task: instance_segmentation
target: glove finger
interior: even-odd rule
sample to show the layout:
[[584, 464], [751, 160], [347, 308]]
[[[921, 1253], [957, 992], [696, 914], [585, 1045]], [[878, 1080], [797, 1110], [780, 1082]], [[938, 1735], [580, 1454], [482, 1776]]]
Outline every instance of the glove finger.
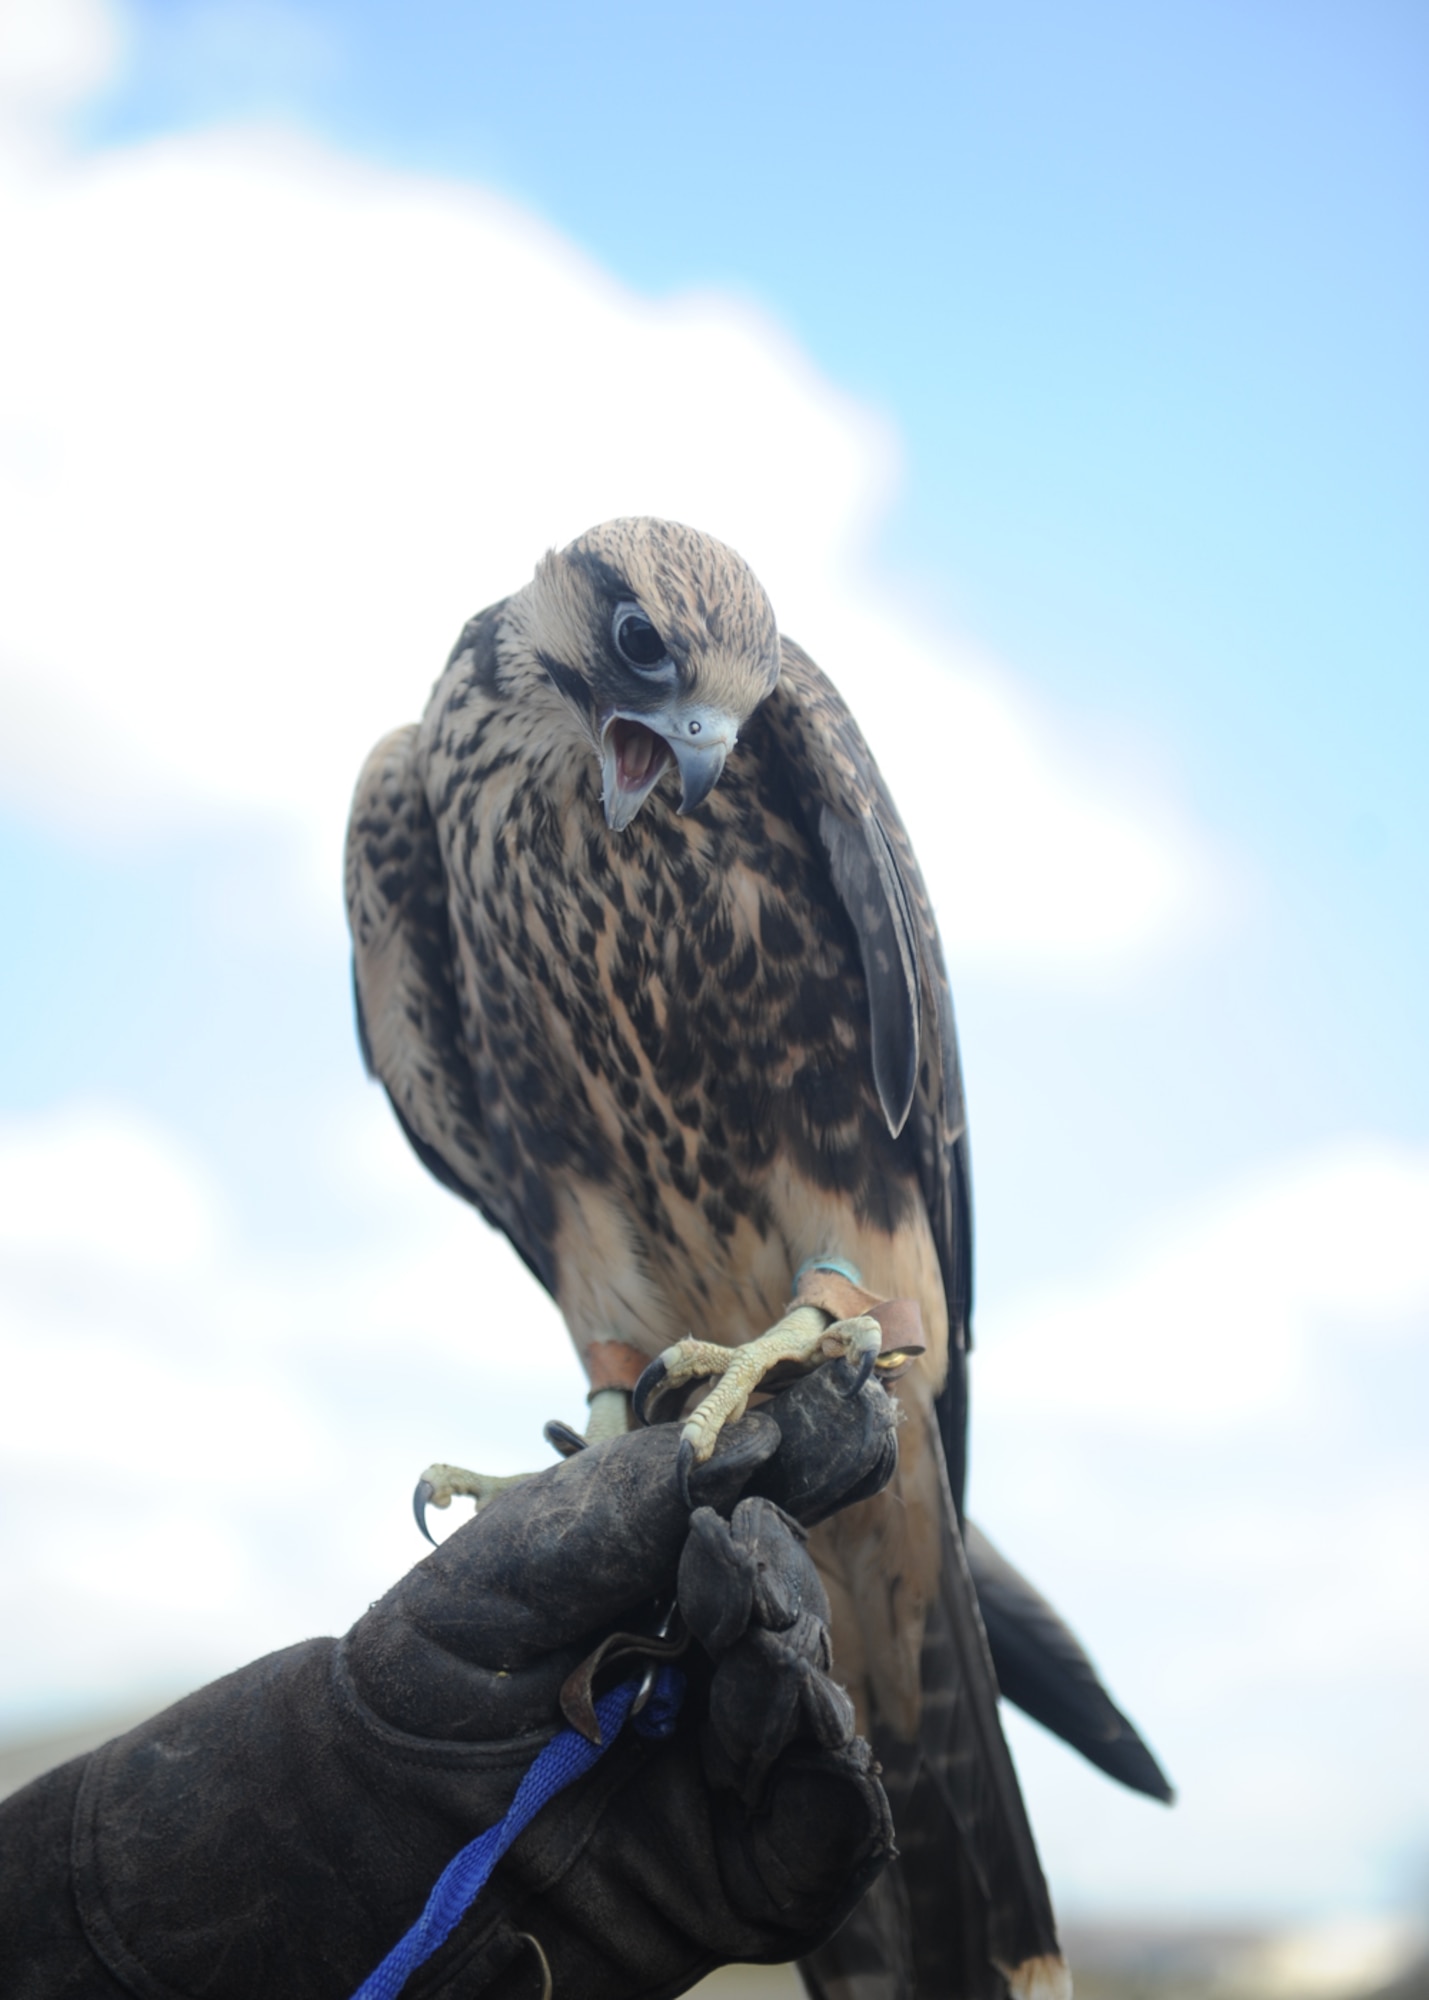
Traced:
[[776, 1758], [795, 1740], [807, 1740], [826, 1750], [843, 1749], [854, 1739], [854, 1708], [847, 1694], [828, 1677], [828, 1632], [818, 1621], [804, 1614], [786, 1633], [774, 1634], [755, 1627], [720, 1662], [710, 1686], [707, 1750], [714, 1759], [710, 1775], [726, 1786], [731, 1785], [752, 1805], [762, 1796], [765, 1779]]
[[766, 1499], [754, 1497], [739, 1501], [728, 1522], [707, 1507], [691, 1516], [689, 1535], [680, 1562], [677, 1590], [681, 1611], [691, 1631], [713, 1658], [718, 1659], [738, 1641], [751, 1622], [768, 1630], [785, 1630], [806, 1609], [826, 1625], [830, 1613], [824, 1589], [806, 1549], [801, 1528]]
[[827, 1599], [798, 1525], [765, 1498], [742, 1499], [727, 1523], [707, 1512], [693, 1518], [680, 1570], [680, 1606], [695, 1635], [718, 1662], [710, 1687], [708, 1724], [704, 1738], [707, 1771], [713, 1782], [735, 1790], [751, 1804], [760, 1797], [770, 1765], [796, 1737], [809, 1736], [826, 1748], [842, 1747], [853, 1734], [853, 1707], [827, 1677], [832, 1662]]
[[755, 1564], [751, 1555], [734, 1538], [731, 1524], [709, 1507], [697, 1509], [690, 1517], [689, 1532], [680, 1560], [677, 1584], [678, 1605], [687, 1627], [712, 1658], [720, 1658], [743, 1634], [753, 1613]]
[[772, 1925], [794, 1940], [788, 1955], [803, 1955], [836, 1931], [895, 1851], [891, 1815], [866, 1743], [856, 1738], [846, 1750], [825, 1752], [798, 1746], [787, 1751], [773, 1768], [762, 1810], [752, 1816], [731, 1796], [722, 1801], [721, 1873], [735, 1907], [755, 1922]]
[[755, 1495], [740, 1501], [731, 1519], [732, 1534], [753, 1565], [753, 1622], [771, 1631], [784, 1631], [806, 1614], [818, 1622], [827, 1637], [830, 1609], [825, 1589], [806, 1547], [804, 1533], [800, 1525], [771, 1501]]
[[840, 1509], [877, 1492], [890, 1481], [897, 1464], [897, 1406], [876, 1380], [865, 1384], [856, 1395], [848, 1395], [848, 1372], [843, 1363], [831, 1363], [797, 1380], [761, 1407], [761, 1413], [772, 1418], [780, 1430], [779, 1450], [750, 1481], [746, 1491], [766, 1496], [807, 1527]]

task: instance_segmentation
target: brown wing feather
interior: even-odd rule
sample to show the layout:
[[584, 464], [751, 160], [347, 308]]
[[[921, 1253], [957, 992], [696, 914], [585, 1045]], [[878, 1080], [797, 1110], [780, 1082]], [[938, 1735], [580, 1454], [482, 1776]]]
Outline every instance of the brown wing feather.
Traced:
[[875, 1062], [880, 1044], [895, 1049], [913, 1035], [915, 1081], [905, 1110], [915, 1142], [920, 1183], [943, 1276], [949, 1319], [949, 1371], [939, 1398], [939, 1420], [954, 1498], [961, 1514], [966, 1463], [966, 1354], [971, 1344], [973, 1288], [971, 1195], [966, 1112], [950, 988], [935, 918], [908, 835], [861, 731], [834, 686], [797, 644], [784, 639], [781, 681], [761, 712], [799, 776], [798, 790], [859, 938], [868, 978]]
[[448, 912], [446, 879], [419, 768], [417, 725], [389, 733], [370, 754], [358, 781], [347, 832], [346, 893], [353, 948], [354, 993], [359, 1037], [369, 1071], [381, 1080], [408, 1141], [434, 1176], [473, 1204], [507, 1236], [537, 1278], [550, 1289], [549, 1253], [529, 1229], [493, 1154], [464, 1041]]
[[[803, 1969], [811, 1993], [832, 2000], [956, 1994], [991, 2000], [1005, 1989], [998, 1971], [1043, 1964], [1053, 1992], [1062, 1966], [1049, 1897], [998, 1713], [998, 1687], [960, 1532], [965, 1396], [963, 1368], [971, 1303], [971, 1253], [966, 1122], [951, 1002], [935, 920], [906, 832], [857, 725], [832, 686], [802, 651], [785, 641], [781, 685], [768, 704], [770, 729], [799, 773], [798, 791], [858, 937], [868, 990], [872, 1049], [883, 1113], [895, 1132], [907, 1117], [915, 1138], [921, 1187], [933, 1229], [950, 1312], [949, 1375], [928, 1423], [929, 1465], [937, 1482], [938, 1586], [925, 1620], [920, 1670], [922, 1701], [914, 1743], [875, 1725], [874, 1744], [889, 1781], [901, 1852], [884, 1895]], [[895, 1953], [894, 1904], [905, 1918]]]

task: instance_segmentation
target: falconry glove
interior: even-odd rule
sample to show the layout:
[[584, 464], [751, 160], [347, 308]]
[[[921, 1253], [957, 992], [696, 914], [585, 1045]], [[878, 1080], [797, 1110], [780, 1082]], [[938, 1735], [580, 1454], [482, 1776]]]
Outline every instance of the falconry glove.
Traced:
[[849, 1396], [850, 1374], [838, 1362], [803, 1378], [726, 1431], [713, 1458], [691, 1476], [692, 1513], [678, 1495], [678, 1426], [664, 1425], [593, 1446], [502, 1494], [378, 1602], [341, 1641], [315, 1640], [250, 1665], [19, 1794], [0, 1815], [0, 1930], [0, 1989], [19, 2000], [63, 1994], [345, 2000], [412, 1924], [451, 1856], [506, 1813], [524, 1772], [562, 1726], [590, 1727], [594, 1699], [681, 1644], [687, 1694], [673, 1735], [657, 1742], [626, 1728], [587, 1774], [551, 1800], [513, 1845], [468, 1914], [402, 1993], [537, 2000], [548, 1973], [558, 2000], [621, 2000], [678, 1994], [721, 1962], [791, 1960], [828, 1938], [880, 1871], [893, 1849], [888, 1807], [845, 1695], [829, 1678], [828, 1606], [799, 1525], [880, 1488], [894, 1471], [893, 1407], [876, 1384]]

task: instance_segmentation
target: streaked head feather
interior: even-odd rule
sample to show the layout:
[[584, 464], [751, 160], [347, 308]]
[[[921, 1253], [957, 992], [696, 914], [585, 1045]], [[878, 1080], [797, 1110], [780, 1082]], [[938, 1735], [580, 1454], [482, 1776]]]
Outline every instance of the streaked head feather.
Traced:
[[779, 673], [779, 634], [770, 600], [747, 564], [721, 541], [682, 525], [643, 516], [605, 522], [542, 560], [531, 583], [508, 603], [508, 628], [573, 704], [580, 707], [583, 682], [590, 723], [604, 710], [651, 712], [669, 702], [672, 688], [645, 680], [622, 662], [613, 644], [611, 622], [618, 603], [638, 604], [666, 644], [680, 698], [724, 713], [741, 724], [773, 689]]

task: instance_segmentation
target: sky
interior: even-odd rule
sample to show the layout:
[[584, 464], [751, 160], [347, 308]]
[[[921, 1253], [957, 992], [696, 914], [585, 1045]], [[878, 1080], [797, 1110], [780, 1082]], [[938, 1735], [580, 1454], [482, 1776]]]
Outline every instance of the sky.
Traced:
[[1429, 461], [1426, 16], [1408, 3], [787, 6], [167, 4], [10, 0], [0, 15], [0, 550], [0, 1355], [0, 1730], [46, 1726], [178, 1690], [311, 1631], [340, 1630], [419, 1554], [405, 1496], [432, 1457], [512, 1470], [538, 1461], [545, 1417], [579, 1418], [583, 1386], [557, 1317], [507, 1249], [410, 1159], [354, 1049], [339, 866], [347, 794], [371, 742], [418, 712], [460, 624], [586, 525], [628, 511], [686, 518], [738, 546], [860, 717], [908, 822], [938, 907], [957, 999], [972, 1122], [979, 1274], [971, 1501], [976, 1518], [1070, 1615], [1181, 1789], [1172, 1813], [1124, 1795], [1016, 1717], [1011, 1730], [1056, 1897], [1068, 1913], [1325, 1918], [1413, 1904], [1429, 1879], [1429, 1449], [1429, 1080], [1425, 1067]]

